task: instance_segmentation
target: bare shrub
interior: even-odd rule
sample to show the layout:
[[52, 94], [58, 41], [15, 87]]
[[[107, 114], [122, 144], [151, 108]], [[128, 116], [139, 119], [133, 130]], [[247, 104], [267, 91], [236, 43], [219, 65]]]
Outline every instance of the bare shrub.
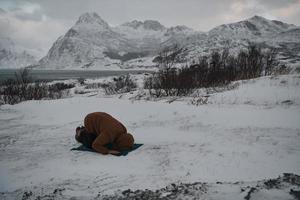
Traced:
[[55, 83], [55, 84], [47, 86], [46, 89], [48, 92], [48, 94], [44, 97], [46, 98], [55, 99], [59, 99], [63, 97], [68, 96], [68, 95], [70, 91], [69, 89], [73, 88], [76, 86], [73, 84], [57, 83]]
[[103, 88], [105, 84], [103, 83], [89, 83], [91, 84], [86, 84], [85, 89], [94, 89]]
[[[189, 66], [185, 66], [178, 69], [171, 66], [176, 61], [161, 58], [162, 62], [165, 61], [164, 68], [161, 69], [156, 73], [144, 80], [144, 88], [149, 90], [150, 95], [155, 97], [170, 96], [185, 96], [191, 93], [197, 88], [218, 88], [223, 87], [236, 80], [249, 79], [255, 78], [264, 75], [268, 75], [274, 72], [275, 67], [277, 63], [275, 59], [277, 50], [271, 49], [263, 52], [259, 46], [251, 44], [246, 51], [240, 51], [236, 57], [229, 55], [228, 49], [225, 49], [221, 52], [212, 52], [210, 56], [206, 56], [200, 57], [198, 63]], [[168, 57], [169, 54], [164, 54]]]
[[105, 83], [107, 84], [103, 84], [102, 86], [106, 95], [110, 95], [117, 94], [116, 88], [114, 84], [112, 83]]
[[193, 105], [199, 106], [200, 105], [208, 104], [209, 95], [203, 95], [205, 96], [195, 97], [193, 98], [190, 103]]
[[116, 88], [116, 90], [118, 93], [122, 93], [129, 92], [137, 88], [137, 86], [136, 82], [131, 79], [130, 75], [125, 75], [127, 76], [121, 76], [117, 78], [114, 79], [115, 84]]
[[27, 100], [39, 100], [46, 96], [47, 96], [47, 85], [44, 83], [36, 83], [20, 84], [15, 81], [9, 81], [5, 82], [1, 87], [0, 99], [1, 99], [4, 104], [14, 104]]
[[300, 73], [300, 66], [299, 66], [295, 68], [295, 72], [298, 73]]
[[52, 99], [56, 99], [61, 98], [66, 95], [67, 95], [70, 88], [75, 86], [72, 84], [58, 83], [51, 85], [46, 84], [48, 83], [42, 82], [32, 82], [32, 79], [29, 79], [29, 72], [22, 69], [16, 73], [16, 78], [7, 80], [2, 83], [0, 87], [0, 101], [4, 104], [15, 104], [23, 101], [30, 100]]
[[55, 92], [68, 89], [73, 88], [76, 86], [73, 84], [68, 84], [61, 82], [57, 83], [54, 84], [49, 86], [49, 90], [51, 90]]
[[144, 88], [149, 90], [149, 94], [152, 96], [157, 97], [166, 96], [164, 95], [165, 93], [163, 87], [162, 89], [161, 79], [159, 75], [161, 73], [156, 73], [149, 77], [145, 78], [144, 83]]
[[85, 83], [85, 79], [83, 77], [79, 77], [81, 78], [78, 78], [78, 82], [82, 85], [86, 84]]
[[265, 51], [264, 56], [265, 63], [264, 74], [266, 76], [270, 75], [274, 72], [275, 68], [275, 66], [277, 66], [279, 64], [277, 60], [276, 59], [277, 53], [278, 55], [278, 50], [274, 48], [272, 48]]
[[108, 83], [105, 83], [101, 85], [104, 90], [106, 95], [120, 94], [123, 93], [129, 92], [135, 90], [137, 87], [137, 83], [129, 76], [131, 75], [127, 75], [125, 76], [121, 76], [114, 78], [113, 77], [113, 81]]
[[185, 53], [186, 51], [186, 49], [182, 47], [181, 47], [177, 44], [176, 44], [169, 46], [165, 47], [159, 51], [159, 55], [152, 61], [159, 63], [161, 69], [168, 69], [173, 67], [175, 63], [181, 63], [185, 60], [183, 60], [181, 55]]
[[86, 91], [82, 89], [75, 89], [74, 93], [77, 94], [85, 94], [90, 93], [90, 91]]
[[286, 66], [287, 65], [280, 65], [280, 66], [274, 69], [271, 74], [274, 75], [282, 75], [290, 73], [291, 69]]

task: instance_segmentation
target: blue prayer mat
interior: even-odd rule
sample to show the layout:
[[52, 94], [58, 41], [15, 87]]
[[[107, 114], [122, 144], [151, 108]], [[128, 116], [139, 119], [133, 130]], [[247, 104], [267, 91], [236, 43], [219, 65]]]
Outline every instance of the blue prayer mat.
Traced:
[[[134, 144], [132, 149], [119, 152], [121, 153], [116, 155], [117, 156], [125, 156], [130, 152], [135, 150], [142, 146], [144, 144]], [[84, 151], [97, 152], [91, 148], [89, 148], [83, 145], [79, 145], [81, 146], [73, 148], [70, 150]], [[109, 150], [111, 147], [111, 145], [106, 145], [106, 146]]]

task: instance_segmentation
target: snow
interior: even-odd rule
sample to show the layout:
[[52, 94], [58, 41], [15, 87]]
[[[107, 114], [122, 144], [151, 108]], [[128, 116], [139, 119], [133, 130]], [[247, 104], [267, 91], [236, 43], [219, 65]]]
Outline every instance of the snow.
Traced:
[[[166, 103], [165, 98], [157, 101], [135, 100], [131, 98], [140, 91], [131, 94], [106, 96], [99, 90], [96, 96], [75, 95], [71, 98], [55, 100], [28, 101], [15, 105], [1, 105], [0, 110], [0, 178], [0, 192], [11, 198], [16, 197], [22, 191], [31, 191], [47, 194], [58, 188], [64, 188], [62, 192], [65, 198], [73, 197], [90, 199], [95, 197], [99, 194], [112, 194], [118, 190], [134, 189], [158, 189], [170, 184], [182, 182], [187, 183], [199, 182], [214, 183], [218, 181], [232, 183], [239, 181], [255, 184], [257, 180], [275, 178], [284, 173], [291, 173], [300, 174], [300, 145], [300, 106], [300, 75], [284, 75], [286, 76], [268, 77], [238, 82], [238, 86], [233, 89], [211, 94], [208, 104], [197, 106], [190, 104], [190, 98], [183, 98], [171, 103]], [[107, 112], [119, 119], [134, 136], [137, 143], [144, 143], [142, 147], [125, 157], [105, 156], [96, 153], [72, 151], [69, 149], [79, 146], [74, 139], [74, 131], [77, 126], [82, 125], [85, 115], [96, 111]], [[241, 186], [229, 184], [225, 185], [212, 185], [207, 195], [214, 199], [243, 199], [246, 194], [237, 192]], [[289, 195], [287, 191], [275, 190], [262, 190], [251, 195], [256, 199], [286, 199]], [[289, 99], [290, 103], [281, 103]], [[92, 83], [97, 81], [86, 81]]]
[[280, 104], [285, 104], [291, 103], [295, 105], [300, 105], [299, 92], [300, 94], [299, 75], [292, 76], [290, 75], [284, 75], [279, 77], [269, 76], [251, 80], [241, 81], [236, 82], [235, 84], [239, 85], [238, 89], [229, 90], [220, 95], [214, 95], [214, 94], [210, 97], [210, 101], [215, 104], [243, 104], [267, 106], [274, 106]]

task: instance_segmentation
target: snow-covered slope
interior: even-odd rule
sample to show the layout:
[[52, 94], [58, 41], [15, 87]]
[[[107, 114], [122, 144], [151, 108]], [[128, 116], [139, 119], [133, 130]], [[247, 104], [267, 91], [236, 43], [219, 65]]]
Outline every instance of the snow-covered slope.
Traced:
[[[181, 194], [174, 194], [177, 199], [190, 199], [244, 200], [251, 188], [256, 188], [251, 194], [251, 200], [272, 199], [284, 200], [293, 198], [289, 189], [299, 190], [299, 178], [293, 180], [295, 185], [285, 185], [284, 181], [272, 181], [268, 184], [264, 184], [267, 180], [276, 178], [284, 173], [300, 174], [299, 142], [300, 138], [300, 78], [298, 74], [274, 77], [266, 77], [250, 80], [240, 81], [238, 86], [231, 90], [211, 94], [207, 104], [195, 106], [185, 97], [172, 103], [165, 103], [166, 99], [155, 101], [136, 100], [127, 98], [139, 94], [140, 90], [121, 95], [105, 96], [101, 87], [88, 94], [81, 93], [71, 98], [56, 100], [29, 101], [14, 105], [2, 105], [0, 111], [0, 199], [105, 199], [101, 196], [123, 190], [150, 189], [154, 191], [172, 184], [203, 182], [206, 189], [197, 199], [197, 193], [186, 192]], [[79, 145], [74, 138], [74, 130], [76, 126], [81, 125], [86, 114], [97, 111], [103, 111], [111, 114], [121, 121], [134, 136], [136, 143], [143, 143], [144, 145], [126, 156], [118, 157], [110, 155], [105, 156], [91, 152], [70, 151], [70, 149]], [[91, 80], [86, 83], [104, 83]], [[76, 88], [80, 88], [90, 91], [83, 85]], [[265, 189], [273, 184], [274, 188]]]
[[[197, 60], [200, 55], [204, 55], [216, 50], [221, 50], [228, 47], [233, 53], [245, 47], [251, 42], [258, 43], [279, 48], [283, 59], [288, 60], [284, 55], [288, 55], [287, 51], [284, 47], [288, 43], [288, 52], [292, 50], [296, 56], [300, 52], [299, 48], [299, 27], [278, 21], [273, 20], [269, 20], [259, 16], [255, 16], [246, 20], [234, 23], [221, 25], [213, 29], [206, 33], [194, 30], [185, 26], [177, 26], [168, 28], [164, 26], [157, 21], [152, 20], [128, 22], [116, 27], [111, 27], [97, 13], [86, 13], [81, 16], [75, 24], [65, 35], [60, 37], [53, 45], [46, 56], [39, 61], [39, 68], [78, 68], [101, 69], [104, 67], [108, 69], [123, 68], [128, 68], [142, 66], [156, 66], [155, 62], [149, 62], [149, 60], [154, 58], [162, 48], [176, 44], [186, 49], [185, 54], [181, 56], [184, 62]], [[295, 58], [292, 62], [299, 62]]]
[[17, 48], [16, 47], [14, 43], [10, 38], [6, 38], [0, 37], [0, 68], [20, 68], [25, 67], [32, 64], [36, 64], [37, 62], [35, 59], [35, 57], [31, 55], [26, 51], [22, 51]]
[[297, 28], [292, 28], [285, 31], [283, 31], [276, 35], [276, 39], [287, 42], [300, 42], [300, 27], [295, 27]]

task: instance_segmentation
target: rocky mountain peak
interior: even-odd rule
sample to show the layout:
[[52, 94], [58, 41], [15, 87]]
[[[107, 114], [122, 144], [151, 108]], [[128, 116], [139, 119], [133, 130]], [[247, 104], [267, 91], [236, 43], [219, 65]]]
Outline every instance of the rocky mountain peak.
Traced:
[[184, 25], [179, 25], [177, 26], [176, 26], [168, 28], [168, 31], [173, 32], [182, 32], [191, 31], [195, 31], [193, 29], [188, 27]]
[[270, 20], [260, 16], [255, 15], [247, 20], [246, 21], [251, 23], [255, 25], [256, 27], [260, 29], [264, 29], [267, 31], [279, 32], [284, 31], [290, 28], [294, 28], [296, 26], [292, 24], [288, 24], [280, 21], [274, 20]]
[[157, 21], [153, 20], [145, 20], [144, 23], [144, 28], [147, 30], [156, 30], [154, 31], [164, 30], [165, 28], [164, 26]]
[[125, 26], [130, 27], [136, 29], [142, 26], [143, 24], [143, 22], [136, 20], [134, 20], [130, 22], [127, 22], [121, 25], [121, 26]]
[[79, 18], [76, 23], [76, 25], [85, 24], [96, 24], [104, 26], [109, 27], [108, 23], [103, 20], [97, 13], [93, 12], [88, 12], [83, 14], [79, 17]]
[[264, 25], [264, 27], [269, 26], [273, 26], [274, 24], [273, 25], [272, 20], [267, 19], [263, 17], [256, 15], [252, 17], [241, 22], [249, 22], [255, 25], [263, 27]]
[[157, 21], [153, 20], [145, 20], [144, 22], [136, 20], [122, 24], [122, 26], [125, 26], [130, 27], [136, 29], [142, 28], [146, 30], [148, 30], [161, 31], [167, 29], [164, 26]]
[[269, 20], [261, 16], [255, 15], [247, 20], [252, 21], [269, 21]]

